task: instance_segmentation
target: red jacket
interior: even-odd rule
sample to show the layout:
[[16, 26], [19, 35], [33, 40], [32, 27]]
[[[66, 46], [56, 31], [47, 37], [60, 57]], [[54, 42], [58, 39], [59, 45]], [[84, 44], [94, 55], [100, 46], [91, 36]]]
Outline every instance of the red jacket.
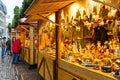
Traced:
[[13, 40], [12, 49], [13, 55], [14, 53], [18, 54], [19, 52], [20, 45], [20, 41], [18, 39], [14, 41]]

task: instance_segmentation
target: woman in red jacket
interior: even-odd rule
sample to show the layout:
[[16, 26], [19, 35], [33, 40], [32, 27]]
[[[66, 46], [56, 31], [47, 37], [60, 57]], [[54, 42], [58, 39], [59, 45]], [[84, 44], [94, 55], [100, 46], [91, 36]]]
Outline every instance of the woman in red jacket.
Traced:
[[17, 39], [13, 41], [12, 47], [13, 57], [12, 62], [13, 64], [17, 64], [18, 62], [19, 51], [20, 45], [20, 41], [21, 40]]

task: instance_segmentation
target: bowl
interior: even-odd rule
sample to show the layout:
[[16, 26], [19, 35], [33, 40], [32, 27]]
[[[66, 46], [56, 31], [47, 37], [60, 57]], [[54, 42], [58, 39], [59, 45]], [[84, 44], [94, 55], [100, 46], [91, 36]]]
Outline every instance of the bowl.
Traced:
[[113, 67], [109, 66], [102, 66], [101, 68], [102, 72], [110, 73], [111, 72], [111, 68]]

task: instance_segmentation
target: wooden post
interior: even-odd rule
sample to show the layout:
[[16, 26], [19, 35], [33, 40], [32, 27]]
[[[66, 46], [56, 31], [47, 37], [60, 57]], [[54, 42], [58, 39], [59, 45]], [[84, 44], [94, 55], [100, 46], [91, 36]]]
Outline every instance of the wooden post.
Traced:
[[33, 35], [34, 35], [33, 31], [33, 27], [30, 26], [30, 56], [29, 54], [30, 58], [30, 64], [33, 65]]
[[25, 36], [25, 31], [23, 31], [23, 44], [22, 42], [23, 46], [24, 48], [25, 46], [25, 38], [26, 34]]
[[[54, 80], [58, 80], [58, 61], [61, 57], [60, 47], [61, 49], [60, 45], [61, 41], [61, 26], [56, 25], [56, 57], [55, 64], [54, 69], [55, 67], [54, 71], [55, 69], [54, 74]], [[61, 11], [57, 11], [56, 14], [56, 18], [55, 16], [56, 20], [56, 23], [60, 25], [61, 15]]]

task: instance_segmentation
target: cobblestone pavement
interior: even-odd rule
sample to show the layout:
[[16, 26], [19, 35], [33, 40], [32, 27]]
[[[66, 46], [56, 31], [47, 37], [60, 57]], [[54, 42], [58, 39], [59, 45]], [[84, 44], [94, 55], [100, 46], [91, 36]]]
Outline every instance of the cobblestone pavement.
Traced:
[[15, 72], [17, 75], [18, 80], [41, 80], [39, 75], [37, 71], [37, 69], [29, 69], [29, 65], [27, 64], [23, 61], [22, 60], [19, 64], [15, 65]]
[[18, 80], [17, 77], [15, 70], [15, 65], [12, 65], [11, 62], [11, 56], [6, 56], [3, 58], [2, 59], [0, 55], [0, 80]]
[[29, 65], [27, 64], [23, 61], [21, 61], [17, 64], [12, 64], [11, 60], [12, 56], [7, 55], [3, 58], [1, 58], [1, 53], [0, 55], [0, 80], [41, 80], [39, 77], [39, 75], [37, 71], [37, 69], [29, 69]]

